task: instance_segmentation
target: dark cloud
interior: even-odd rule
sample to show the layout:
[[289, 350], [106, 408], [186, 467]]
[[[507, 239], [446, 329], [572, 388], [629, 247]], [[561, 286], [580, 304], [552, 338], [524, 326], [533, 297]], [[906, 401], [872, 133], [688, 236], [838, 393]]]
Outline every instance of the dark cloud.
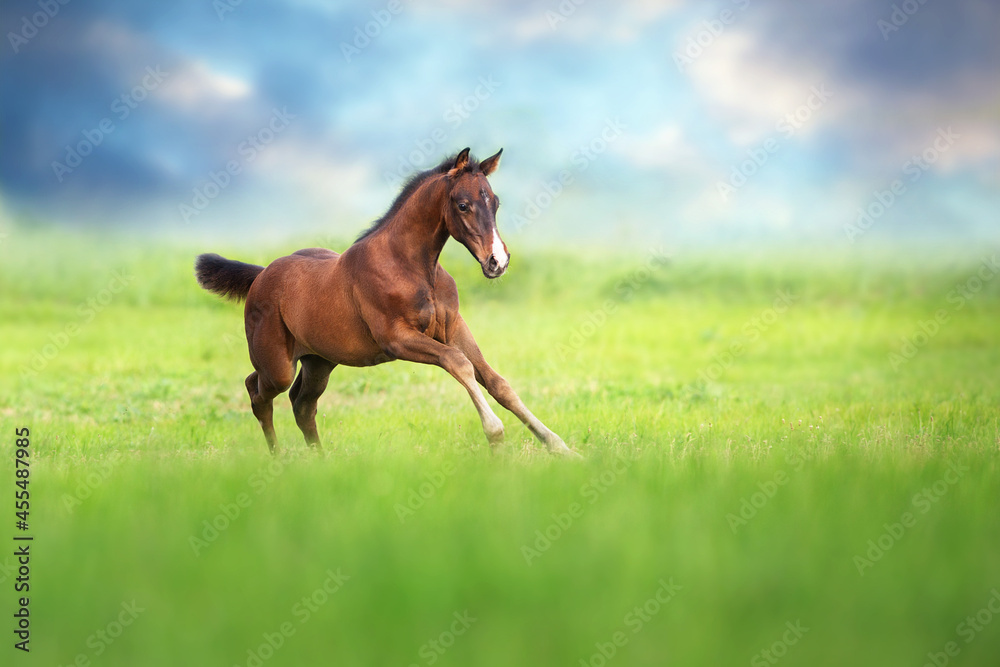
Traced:
[[1000, 78], [1000, 39], [1000, 4], [978, 0], [960, 0], [956, 2], [941, 2], [934, 0], [825, 0], [818, 2], [793, 3], [776, 0], [762, 0], [753, 3], [746, 13], [747, 21], [760, 31], [764, 48], [782, 59], [792, 60], [805, 58], [822, 63], [844, 76], [875, 87], [904, 90], [949, 90], [956, 81], [966, 76], [996, 83]]
[[[347, 178], [353, 189], [342, 200], [385, 196], [384, 172], [398, 169], [432, 137], [425, 165], [468, 144], [481, 153], [504, 146], [510, 201], [533, 197], [544, 180], [573, 164], [574, 153], [611, 117], [623, 117], [629, 126], [628, 150], [614, 150], [577, 176], [580, 189], [572, 197], [581, 212], [624, 208], [632, 220], [665, 208], [702, 213], [698, 198], [745, 148], [715, 101], [674, 66], [670, 52], [681, 31], [734, 5], [619, 3], [613, 7], [585, 2], [553, 27], [545, 15], [559, 5], [545, 1], [423, 4], [404, 2], [399, 15], [386, 15], [386, 3], [330, 7], [318, 2], [241, 2], [223, 14], [208, 0], [149, 3], [99, 0], [69, 3], [16, 52], [6, 40], [0, 49], [0, 121], [5, 149], [0, 153], [0, 192], [16, 205], [73, 220], [81, 209], [112, 217], [123, 207], [174, 208], [214, 171], [239, 156], [238, 145], [265, 126], [274, 108], [286, 108], [297, 118], [266, 166], [235, 181], [226, 196], [312, 198]], [[976, 0], [826, 0], [804, 3], [752, 0], [730, 31], [752, 36], [754, 62], [779, 70], [824, 72], [838, 87], [840, 110], [791, 143], [752, 185], [761, 202], [778, 202], [791, 218], [808, 210], [808, 199], [831, 182], [846, 183], [861, 193], [890, 176], [902, 157], [932, 136], [937, 125], [955, 121], [979, 146], [947, 176], [948, 204], [917, 207], [936, 192], [932, 186], [901, 207], [979, 220], [991, 198], [983, 193], [996, 185], [976, 170], [997, 162], [1000, 132], [989, 119], [1000, 89], [1000, 6]], [[125, 118], [118, 117], [111, 104], [141, 83], [149, 66], [169, 72], [169, 79]], [[108, 117], [115, 127], [61, 182], [51, 167]], [[475, 93], [481, 77], [492, 76], [502, 85], [458, 123], [447, 111]], [[19, 30], [33, 3], [4, 3], [0, 8], [3, 34]], [[718, 215], [758, 224], [772, 209], [747, 207]], [[919, 8], [886, 38], [878, 23], [900, 18], [894, 7]], [[706, 80], [716, 87], [741, 75], [737, 67]], [[672, 136], [675, 127], [678, 143], [651, 149], [650, 141]], [[767, 104], [752, 111], [771, 125]], [[763, 87], [747, 95], [765, 97], [775, 92]], [[325, 198], [310, 206], [325, 211]], [[278, 179], [285, 190], [268, 189]]]

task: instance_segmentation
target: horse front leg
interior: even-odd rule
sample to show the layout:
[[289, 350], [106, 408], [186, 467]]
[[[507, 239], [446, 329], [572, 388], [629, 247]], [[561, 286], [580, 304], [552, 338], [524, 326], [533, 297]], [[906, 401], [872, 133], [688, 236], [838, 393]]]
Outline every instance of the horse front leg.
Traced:
[[419, 363], [436, 365], [444, 369], [466, 388], [478, 412], [484, 432], [490, 444], [495, 445], [502, 441], [504, 436], [503, 424], [490, 407], [476, 382], [476, 372], [472, 363], [460, 350], [445, 345], [415, 330], [403, 328], [398, 328], [381, 345], [386, 354], [394, 358]]
[[460, 316], [449, 340], [450, 344], [464, 355], [473, 365], [476, 377], [495, 400], [521, 420], [529, 429], [548, 449], [551, 453], [578, 458], [582, 458], [578, 453], [568, 448], [562, 439], [533, 415], [506, 380], [487, 363], [468, 326]]

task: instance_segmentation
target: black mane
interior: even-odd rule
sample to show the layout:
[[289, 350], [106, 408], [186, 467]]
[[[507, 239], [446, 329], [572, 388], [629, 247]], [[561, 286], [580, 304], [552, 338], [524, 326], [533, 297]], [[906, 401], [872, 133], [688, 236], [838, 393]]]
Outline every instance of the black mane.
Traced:
[[[416, 173], [409, 178], [387, 212], [360, 235], [355, 242], [361, 241], [374, 233], [389, 221], [399, 210], [402, 206], [425, 181], [434, 176], [449, 171], [456, 162], [457, 153], [443, 160], [440, 164], [425, 171]], [[469, 171], [479, 169], [479, 161], [470, 156], [468, 163], [463, 171]]]

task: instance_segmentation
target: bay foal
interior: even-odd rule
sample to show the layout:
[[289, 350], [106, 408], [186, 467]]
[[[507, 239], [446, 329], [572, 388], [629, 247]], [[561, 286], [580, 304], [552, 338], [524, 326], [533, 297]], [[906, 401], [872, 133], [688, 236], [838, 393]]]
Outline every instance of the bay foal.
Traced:
[[386, 214], [342, 254], [319, 248], [304, 249], [274, 261], [266, 268], [203, 253], [196, 261], [196, 277], [203, 288], [229, 298], [245, 299], [245, 326], [253, 372], [245, 379], [253, 412], [262, 427], [270, 451], [275, 452], [276, 438], [273, 426], [273, 398], [289, 389], [294, 416], [308, 444], [321, 448], [315, 420], [318, 399], [325, 390], [331, 371], [338, 365], [364, 367], [398, 359], [440, 366], [466, 388], [477, 410], [488, 441], [494, 446], [503, 439], [504, 426], [484, 398], [477, 381], [505, 408], [515, 414], [552, 453], [577, 455], [528, 410], [506, 380], [489, 366], [460, 314], [456, 283], [437, 261], [449, 236], [465, 246], [478, 261], [486, 278], [495, 279], [506, 271], [510, 256], [498, 233], [495, 217], [499, 202], [486, 178], [497, 169], [502, 151], [480, 162], [470, 157], [468, 148], [409, 181]]

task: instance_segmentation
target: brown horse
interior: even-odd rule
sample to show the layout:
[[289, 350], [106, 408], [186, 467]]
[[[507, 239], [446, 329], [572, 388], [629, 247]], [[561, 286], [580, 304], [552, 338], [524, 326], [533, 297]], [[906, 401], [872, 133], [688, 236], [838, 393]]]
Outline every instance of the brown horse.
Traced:
[[[275, 452], [276, 438], [273, 426], [273, 399], [288, 388], [296, 421], [308, 444], [321, 448], [315, 421], [318, 399], [325, 390], [331, 371], [338, 365], [364, 367], [398, 359], [441, 366], [466, 388], [477, 410], [488, 440], [492, 446], [503, 440], [504, 426], [485, 400], [477, 381], [504, 407], [513, 413], [554, 453], [576, 454], [527, 409], [507, 381], [489, 366], [460, 314], [456, 282], [437, 262], [449, 236], [464, 245], [480, 264], [485, 277], [493, 279], [506, 272], [510, 256], [498, 233], [495, 217], [499, 202], [486, 178], [497, 169], [502, 151], [481, 162], [470, 157], [468, 147], [454, 157], [410, 179], [387, 213], [342, 254], [319, 248], [301, 250], [273, 262], [266, 268], [203, 253], [196, 262], [197, 281], [207, 290], [237, 300], [245, 298], [245, 326], [253, 372], [245, 380], [251, 403], [271, 451]], [[294, 377], [297, 362], [302, 366]]]

